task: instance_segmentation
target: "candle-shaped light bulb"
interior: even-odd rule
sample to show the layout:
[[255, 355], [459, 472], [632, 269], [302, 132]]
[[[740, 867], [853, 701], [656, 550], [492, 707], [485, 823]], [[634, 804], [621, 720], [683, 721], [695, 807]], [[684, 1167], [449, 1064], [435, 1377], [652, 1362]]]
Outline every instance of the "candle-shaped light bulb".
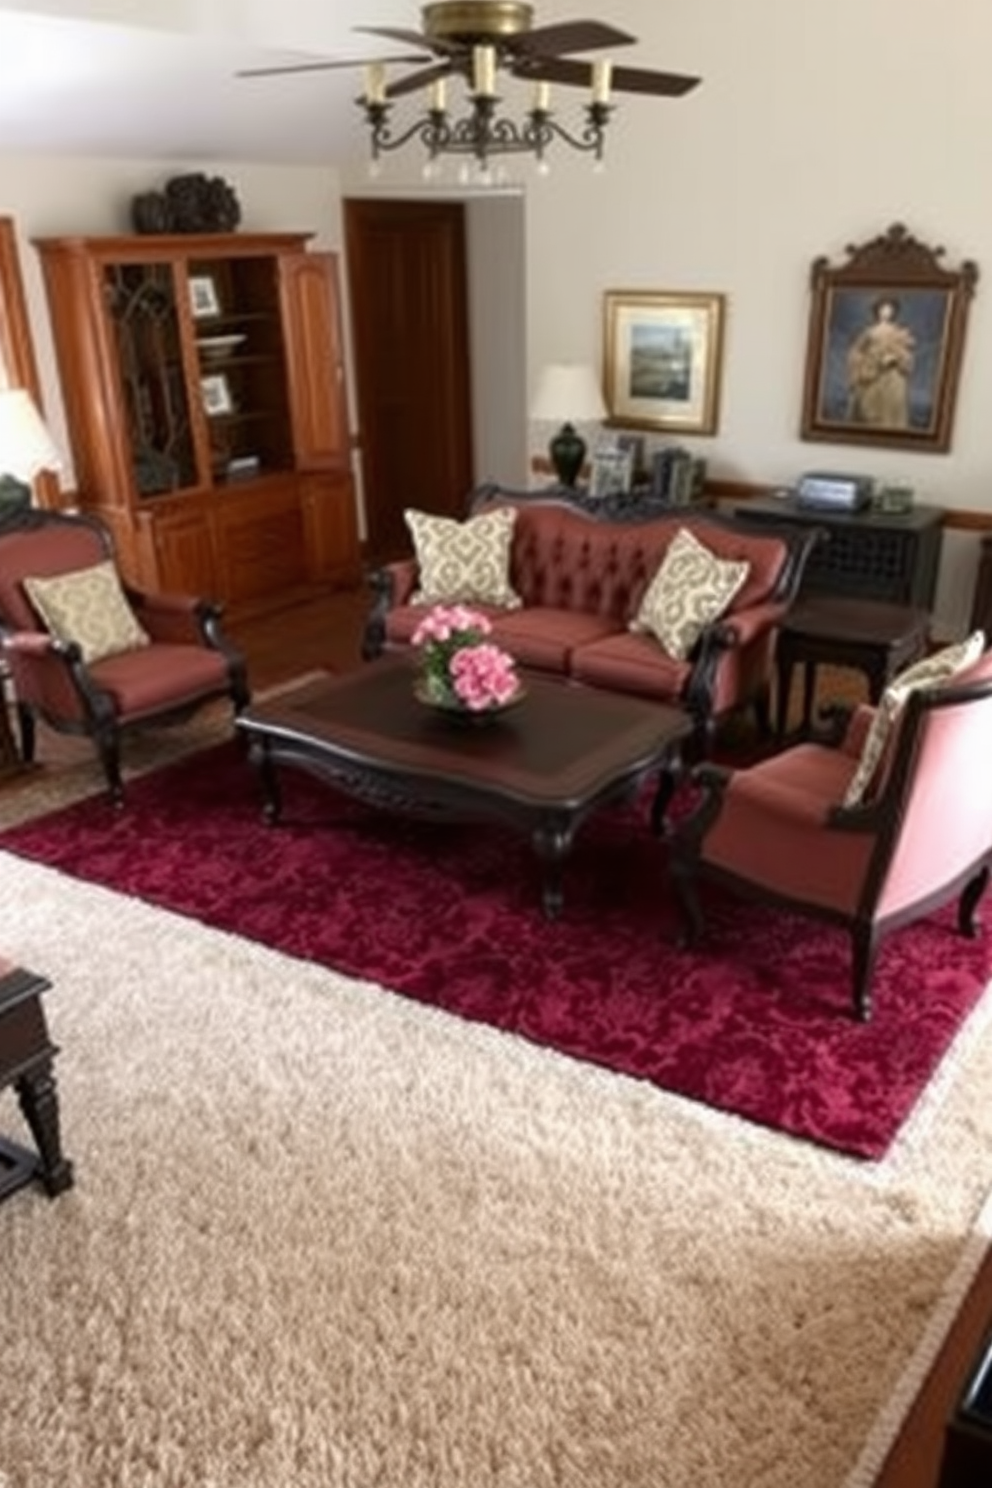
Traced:
[[490, 45], [476, 45], [473, 49], [473, 90], [475, 94], [484, 97], [495, 97], [495, 48]]
[[442, 77], [432, 83], [429, 93], [429, 106], [432, 111], [439, 112], [444, 112], [446, 108], [446, 82]]
[[606, 105], [609, 101], [611, 88], [612, 68], [612, 62], [608, 60], [598, 60], [593, 64], [592, 79], [592, 103]]
[[535, 87], [533, 107], [535, 111], [548, 112], [550, 107], [550, 84], [542, 81], [537, 83]]
[[367, 65], [365, 71], [365, 101], [369, 104], [381, 104], [385, 102], [385, 65], [377, 61]]

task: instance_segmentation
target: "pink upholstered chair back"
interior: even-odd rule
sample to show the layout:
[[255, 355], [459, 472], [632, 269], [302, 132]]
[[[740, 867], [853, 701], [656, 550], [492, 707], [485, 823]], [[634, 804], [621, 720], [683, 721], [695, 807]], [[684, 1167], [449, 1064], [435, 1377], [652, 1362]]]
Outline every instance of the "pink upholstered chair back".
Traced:
[[32, 630], [38, 628], [39, 622], [23, 588], [24, 577], [48, 577], [91, 567], [111, 556], [99, 530], [76, 520], [63, 523], [48, 518], [44, 526], [21, 528], [0, 534], [0, 622], [12, 630]]
[[[13, 632], [45, 630], [30, 603], [22, 582], [27, 577], [48, 577], [90, 567], [111, 557], [109, 544], [100, 526], [74, 517], [62, 518], [54, 513], [39, 513], [36, 526], [30, 517], [26, 524], [0, 533], [0, 628]], [[84, 711], [77, 689], [58, 659], [47, 655], [26, 656], [16, 651], [6, 657], [19, 701], [67, 718], [81, 721]]]
[[[875, 911], [879, 916], [894, 913], [958, 876], [988, 850], [992, 839], [992, 654], [988, 651], [976, 664], [951, 683], [909, 700], [900, 721], [890, 777], [883, 796], [892, 791], [902, 795], [902, 809]], [[896, 778], [902, 767], [903, 781]]]

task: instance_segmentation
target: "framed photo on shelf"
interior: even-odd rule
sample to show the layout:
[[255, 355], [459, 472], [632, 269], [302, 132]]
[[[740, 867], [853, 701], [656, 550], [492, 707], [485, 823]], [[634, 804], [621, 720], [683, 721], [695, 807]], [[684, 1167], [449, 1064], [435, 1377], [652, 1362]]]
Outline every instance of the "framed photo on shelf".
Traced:
[[201, 377], [201, 390], [204, 410], [209, 417], [233, 413], [234, 403], [227, 376], [223, 373], [216, 373]]
[[605, 389], [609, 420], [616, 425], [697, 434], [714, 434], [718, 429], [720, 377], [726, 296], [718, 293], [607, 291], [604, 298]]
[[967, 260], [954, 271], [938, 262], [944, 251], [919, 242], [899, 223], [883, 234], [862, 245], [847, 247], [848, 262], [832, 269], [824, 256], [816, 259], [811, 268], [811, 298], [801, 430], [802, 439], [937, 451], [949, 450], [968, 310], [978, 275], [977, 265]]
[[220, 315], [221, 307], [214, 279], [208, 275], [190, 276], [188, 281], [191, 309], [194, 318], [201, 319]]

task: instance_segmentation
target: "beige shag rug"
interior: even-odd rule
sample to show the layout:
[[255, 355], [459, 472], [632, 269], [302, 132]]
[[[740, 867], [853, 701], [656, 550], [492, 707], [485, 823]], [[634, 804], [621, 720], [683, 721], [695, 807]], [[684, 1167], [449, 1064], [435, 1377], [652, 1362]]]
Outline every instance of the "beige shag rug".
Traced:
[[[0, 853], [3, 952], [53, 979], [44, 1003], [55, 1040], [65, 1144], [78, 1184], [54, 1202], [33, 1186], [0, 1205], [0, 1483], [11, 1488], [679, 1488], [867, 1488], [980, 1257], [992, 1166], [992, 1044], [988, 997], [885, 1163], [860, 1165], [668, 1095]], [[11, 1091], [0, 1100], [0, 1128], [26, 1138]]]

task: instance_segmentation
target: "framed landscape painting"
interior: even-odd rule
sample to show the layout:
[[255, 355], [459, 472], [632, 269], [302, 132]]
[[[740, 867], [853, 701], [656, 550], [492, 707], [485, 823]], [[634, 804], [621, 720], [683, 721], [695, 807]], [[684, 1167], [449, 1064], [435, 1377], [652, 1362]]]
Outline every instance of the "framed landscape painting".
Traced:
[[967, 312], [977, 279], [977, 266], [967, 261], [957, 270], [946, 269], [938, 262], [944, 250], [926, 247], [898, 224], [867, 244], [847, 249], [848, 263], [834, 269], [821, 257], [811, 267], [812, 292], [801, 433], [804, 439], [938, 451], [949, 450], [962, 359]]
[[717, 293], [607, 291], [604, 301], [605, 390], [610, 424], [649, 428], [682, 433], [711, 434], [717, 431], [725, 297]]

